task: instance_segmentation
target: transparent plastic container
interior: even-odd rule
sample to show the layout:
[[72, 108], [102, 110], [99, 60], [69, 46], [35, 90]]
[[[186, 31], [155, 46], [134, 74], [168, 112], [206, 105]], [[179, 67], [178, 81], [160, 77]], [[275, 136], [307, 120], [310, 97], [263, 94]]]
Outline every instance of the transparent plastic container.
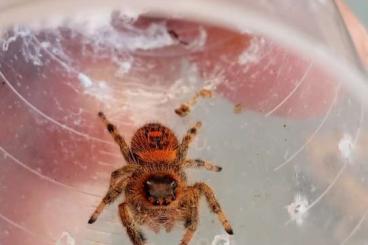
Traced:
[[[192, 124], [200, 119], [204, 125], [190, 148], [189, 157], [209, 160], [223, 167], [223, 171], [218, 173], [199, 170], [187, 170], [189, 185], [201, 180], [212, 186], [234, 229], [235, 236], [228, 236], [214, 215], [210, 213], [205, 202], [201, 202], [199, 226], [191, 244], [324, 244], [365, 244], [368, 239], [367, 128], [368, 85], [345, 27], [332, 1], [251, 0], [211, 1], [207, 0], [151, 1], [7, 1], [0, 1], [0, 237], [0, 245], [31, 244], [131, 244], [118, 216], [118, 205], [124, 197], [104, 210], [95, 224], [87, 224], [89, 217], [106, 192], [111, 172], [126, 164], [118, 148], [97, 117], [98, 111], [103, 111], [129, 141], [135, 130], [147, 122], [158, 121], [173, 129], [180, 139]], [[179, 244], [184, 227], [179, 222], [173, 232], [156, 234], [144, 228], [149, 244]], [[191, 113], [183, 119], [174, 113], [174, 109], [204, 88], [213, 92], [212, 98], [199, 98]]]

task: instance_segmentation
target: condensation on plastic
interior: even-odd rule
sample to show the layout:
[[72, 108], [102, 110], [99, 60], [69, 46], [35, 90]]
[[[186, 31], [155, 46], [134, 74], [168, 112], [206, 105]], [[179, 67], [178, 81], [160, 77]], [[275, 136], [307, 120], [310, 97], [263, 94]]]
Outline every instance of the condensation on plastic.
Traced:
[[[193, 2], [177, 3], [177, 13], [164, 16], [165, 4], [137, 9], [135, 3], [113, 11], [109, 8], [99, 9], [93, 4], [87, 5], [87, 13], [77, 7], [84, 1], [76, 1], [73, 10], [65, 14], [69, 2], [48, 4], [52, 1], [28, 1], [34, 5], [24, 3], [2, 8], [0, 16], [1, 33], [0, 50], [0, 244], [70, 244], [130, 244], [117, 213], [118, 201], [106, 209], [95, 224], [87, 225], [88, 218], [107, 189], [110, 173], [125, 163], [118, 149], [97, 118], [97, 112], [101, 110], [113, 121], [128, 141], [136, 128], [149, 121], [159, 121], [170, 127], [181, 137], [189, 126], [199, 119], [204, 124], [189, 153], [190, 157], [210, 160], [225, 168], [220, 174], [188, 169], [189, 184], [202, 180], [213, 187], [218, 198], [234, 227], [235, 237], [226, 235], [215, 216], [208, 211], [205, 203], [201, 202], [200, 225], [191, 244], [365, 244], [368, 229], [367, 156], [368, 133], [365, 119], [367, 90], [359, 75], [353, 49], [330, 1], [295, 2], [280, 1], [277, 6], [268, 1], [250, 2], [232, 1], [227, 3], [203, 1], [190, 11], [188, 7]], [[214, 98], [201, 99], [188, 117], [180, 118], [174, 114], [174, 109], [202, 88], [214, 90]], [[172, 233], [145, 231], [150, 244], [178, 244], [183, 231], [181, 224]], [[244, 21], [237, 21], [235, 6], [244, 12]], [[52, 18], [44, 11], [35, 17], [30, 14], [38, 9], [47, 9]], [[210, 6], [219, 12], [200, 12]], [[182, 42], [170, 35], [169, 30], [175, 31]], [[234, 11], [234, 23], [228, 15], [230, 10]], [[297, 27], [299, 31], [285, 33]], [[242, 109], [236, 113], [234, 106]]]

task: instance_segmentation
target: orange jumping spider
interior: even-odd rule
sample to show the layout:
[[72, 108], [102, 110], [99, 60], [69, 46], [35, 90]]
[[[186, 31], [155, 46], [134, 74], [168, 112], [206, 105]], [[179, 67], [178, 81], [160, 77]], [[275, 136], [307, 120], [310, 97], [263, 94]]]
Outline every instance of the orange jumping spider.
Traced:
[[149, 123], [138, 129], [132, 138], [130, 148], [118, 131], [116, 127], [107, 120], [104, 114], [100, 111], [99, 116], [105, 124], [109, 132], [120, 147], [121, 152], [128, 164], [112, 172], [109, 190], [90, 218], [88, 223], [94, 223], [106, 205], [114, 201], [124, 190], [125, 194], [125, 201], [119, 205], [119, 212], [123, 226], [125, 226], [128, 236], [134, 245], [145, 245], [145, 238], [138, 225], [146, 225], [157, 233], [162, 225], [168, 233], [173, 227], [175, 222], [179, 221], [183, 222], [186, 230], [180, 244], [185, 245], [189, 244], [198, 225], [198, 206], [200, 197], [204, 195], [211, 209], [217, 216], [227, 233], [232, 235], [233, 231], [229, 222], [222, 210], [211, 188], [206, 183], [197, 183], [192, 186], [187, 185], [184, 169], [189, 167], [198, 168], [219, 172], [223, 168], [199, 159], [186, 159], [189, 145], [201, 126], [200, 121], [189, 129], [180, 144], [172, 131], [168, 128], [158, 123]]

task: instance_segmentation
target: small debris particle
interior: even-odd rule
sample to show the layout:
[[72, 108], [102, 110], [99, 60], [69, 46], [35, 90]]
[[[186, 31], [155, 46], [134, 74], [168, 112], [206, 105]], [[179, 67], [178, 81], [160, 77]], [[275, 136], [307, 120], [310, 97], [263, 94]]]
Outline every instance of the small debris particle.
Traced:
[[261, 194], [257, 193], [253, 195], [255, 199], [256, 198], [260, 198], [261, 196]]
[[168, 30], [168, 32], [173, 38], [178, 39], [179, 37], [179, 35], [173, 30]]
[[179, 108], [175, 109], [175, 113], [181, 117], [184, 117], [189, 114], [190, 110], [190, 107], [188, 105], [184, 104], [182, 104]]
[[175, 109], [175, 113], [181, 117], [185, 117], [186, 116], [191, 112], [191, 108], [193, 108], [198, 101], [198, 98], [210, 98], [213, 96], [213, 92], [211, 90], [207, 89], [201, 89], [188, 101], [185, 103], [181, 104], [181, 105], [179, 108]]
[[213, 92], [211, 90], [207, 89], [202, 89], [199, 91], [199, 95], [204, 98], [211, 98], [213, 96]]
[[234, 108], [234, 113], [237, 114], [241, 113], [243, 111], [243, 107], [242, 104], [239, 103], [235, 105]]
[[180, 38], [179, 34], [173, 30], [168, 30], [168, 34], [174, 39], [180, 42], [180, 44], [184, 45], [188, 45], [188, 42], [184, 41]]

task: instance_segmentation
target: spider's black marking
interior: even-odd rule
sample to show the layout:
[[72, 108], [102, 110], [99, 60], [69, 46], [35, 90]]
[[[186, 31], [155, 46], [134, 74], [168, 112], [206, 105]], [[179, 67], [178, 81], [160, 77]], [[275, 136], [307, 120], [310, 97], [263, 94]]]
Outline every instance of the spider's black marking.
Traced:
[[228, 228], [224, 230], [230, 235], [233, 235], [234, 233], [232, 228]]
[[118, 170], [116, 170], [111, 173], [111, 177], [115, 178], [121, 175], [121, 172]]
[[88, 223], [91, 224], [95, 222], [96, 220], [96, 218], [92, 216], [89, 220]]
[[143, 242], [146, 241], [146, 238], [144, 234], [142, 233], [144, 232], [138, 231], [138, 234], [140, 238]]
[[197, 133], [197, 129], [195, 128], [191, 128], [190, 131], [191, 134], [196, 134]]
[[107, 125], [107, 129], [111, 134], [114, 130], [114, 125], [110, 123]]
[[195, 162], [197, 162], [198, 166], [204, 166], [205, 164], [205, 162], [203, 160], [199, 159], [195, 159]]
[[190, 218], [188, 218], [185, 220], [184, 227], [187, 228], [193, 224], [193, 220]]
[[216, 214], [220, 212], [221, 210], [220, 205], [217, 203], [216, 203], [211, 206], [211, 207], [214, 213], [216, 213]]

